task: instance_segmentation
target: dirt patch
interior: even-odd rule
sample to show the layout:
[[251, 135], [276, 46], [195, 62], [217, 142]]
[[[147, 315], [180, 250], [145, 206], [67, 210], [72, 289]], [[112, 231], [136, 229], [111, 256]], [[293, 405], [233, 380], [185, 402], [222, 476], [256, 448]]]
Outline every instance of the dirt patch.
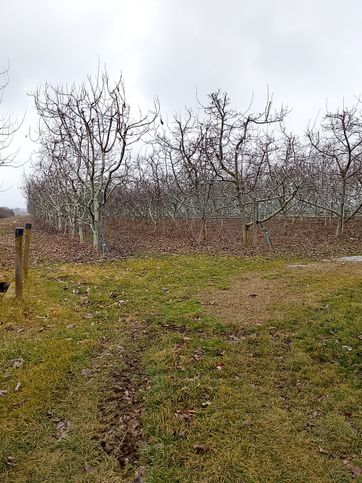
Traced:
[[282, 220], [274, 219], [266, 224], [275, 249], [270, 248], [261, 231], [258, 232], [255, 246], [243, 247], [240, 220], [236, 219], [221, 220], [208, 220], [207, 238], [205, 242], [198, 242], [195, 238], [195, 230], [201, 230], [201, 226], [195, 227], [199, 223], [195, 220], [179, 220], [175, 223], [168, 220], [162, 220], [157, 225], [140, 220], [108, 220], [106, 224], [105, 236], [110, 249], [110, 254], [124, 256], [143, 253], [201, 253], [218, 254], [222, 253], [245, 256], [256, 255], [275, 257], [290, 255], [315, 258], [319, 259], [345, 255], [355, 255], [361, 252], [362, 244], [362, 220], [354, 220], [347, 224], [343, 236], [335, 238], [335, 224], [327, 224], [321, 219], [289, 220], [286, 233]]
[[285, 301], [291, 297], [286, 283], [276, 280], [263, 279], [261, 275], [254, 274], [256, 276], [234, 280], [229, 290], [213, 290], [201, 296], [201, 303], [207, 307], [207, 311], [212, 315], [222, 320], [238, 325], [248, 325], [261, 324], [270, 318], [272, 311], [273, 304], [281, 300]]
[[[250, 276], [235, 279], [228, 290], [212, 290], [207, 293], [203, 293], [200, 298], [201, 302], [207, 309], [208, 313], [224, 321], [240, 327], [250, 325], [261, 324], [272, 318], [278, 317], [278, 308], [282, 304], [306, 303], [310, 306], [317, 306], [322, 295], [320, 282], [325, 278], [326, 282], [331, 290], [337, 289], [341, 276], [362, 277], [362, 263], [357, 263], [325, 261], [307, 264], [286, 265], [285, 277], [275, 277], [270, 273], [266, 279], [266, 274], [260, 274], [256, 273]], [[303, 279], [303, 284], [298, 283]], [[324, 291], [326, 286], [322, 285]]]

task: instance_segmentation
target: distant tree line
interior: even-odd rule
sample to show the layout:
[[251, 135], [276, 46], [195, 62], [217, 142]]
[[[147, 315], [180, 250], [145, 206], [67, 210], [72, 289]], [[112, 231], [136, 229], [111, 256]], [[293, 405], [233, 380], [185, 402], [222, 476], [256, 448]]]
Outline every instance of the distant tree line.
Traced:
[[103, 243], [103, 221], [105, 216], [126, 219], [150, 220], [157, 230], [158, 221], [166, 219], [174, 223], [181, 219], [189, 220], [191, 229], [197, 219], [199, 241], [206, 240], [208, 220], [218, 218], [239, 218], [244, 245], [250, 242], [250, 233], [256, 233], [256, 228], [276, 216], [286, 221], [289, 217], [310, 216], [322, 217], [336, 221], [336, 234], [340, 235], [349, 221], [360, 214], [362, 209], [362, 114], [360, 104], [325, 114], [319, 126], [308, 129], [303, 138], [289, 133], [285, 125], [288, 113], [287, 108], [274, 109], [271, 98], [267, 98], [264, 110], [254, 113], [250, 106], [244, 113], [234, 109], [228, 94], [219, 90], [209, 94], [206, 102], [175, 116], [167, 123], [161, 117], [158, 103], [146, 114], [132, 109], [127, 99], [122, 78], [113, 83], [105, 70], [80, 85], [46, 85], [32, 94], [39, 117], [38, 149], [33, 172], [26, 180], [24, 188], [31, 214], [74, 236], [78, 234], [81, 241], [88, 226], [92, 232], [94, 246], [101, 251]]
[[13, 210], [6, 207], [0, 207], [0, 219], [11, 217], [15, 214]]

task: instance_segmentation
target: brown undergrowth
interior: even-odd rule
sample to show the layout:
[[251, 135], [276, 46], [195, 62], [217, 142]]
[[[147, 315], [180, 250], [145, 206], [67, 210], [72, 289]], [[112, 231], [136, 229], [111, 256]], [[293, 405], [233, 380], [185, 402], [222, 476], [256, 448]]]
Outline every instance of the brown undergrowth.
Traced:
[[[66, 261], [80, 263], [108, 259], [118, 259], [132, 256], [177, 253], [181, 254], [198, 253], [217, 255], [222, 254], [248, 256], [261, 256], [271, 258], [296, 256], [318, 259], [344, 255], [351, 255], [360, 253], [362, 249], [362, 220], [356, 220], [347, 224], [345, 233], [338, 240], [335, 236], [335, 225], [326, 224], [321, 220], [298, 220], [289, 222], [287, 234], [281, 221], [273, 220], [268, 223], [267, 227], [274, 246], [274, 251], [269, 247], [260, 230], [254, 246], [243, 247], [241, 236], [240, 222], [236, 220], [209, 220], [207, 239], [203, 242], [197, 242], [187, 221], [179, 220], [176, 224], [166, 220], [159, 222], [157, 226], [142, 220], [105, 220], [105, 238], [108, 247], [105, 253], [101, 256], [93, 250], [89, 233], [85, 242], [80, 244], [77, 238], [58, 232], [41, 222], [34, 221], [31, 259], [33, 264], [39, 265], [43, 263]], [[14, 226], [23, 226], [29, 219], [14, 217], [0, 220], [0, 272], [14, 265]]]

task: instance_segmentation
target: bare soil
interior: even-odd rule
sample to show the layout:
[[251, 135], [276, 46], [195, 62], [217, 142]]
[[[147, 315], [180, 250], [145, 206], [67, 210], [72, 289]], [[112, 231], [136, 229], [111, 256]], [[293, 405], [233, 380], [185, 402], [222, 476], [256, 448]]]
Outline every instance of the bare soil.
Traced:
[[214, 290], [206, 294], [202, 294], [201, 301], [206, 306], [208, 312], [219, 319], [227, 322], [231, 322], [235, 325], [249, 325], [260, 324], [266, 321], [270, 316], [270, 309], [273, 303], [282, 296], [283, 300], [290, 296], [288, 292], [286, 283], [273, 280], [263, 279], [259, 274], [252, 277], [248, 277], [234, 280], [229, 290]]
[[[302, 264], [291, 264], [286, 267], [288, 271], [283, 278], [268, 275], [255, 273], [251, 276], [246, 275], [235, 279], [228, 290], [215, 289], [206, 293], [201, 294], [200, 298], [208, 313], [224, 321], [233, 325], [236, 329], [235, 335], [240, 335], [244, 327], [256, 324], [261, 324], [266, 321], [281, 316], [280, 309], [280, 304], [292, 304], [299, 303], [311, 305], [318, 303], [321, 295], [314, 282], [327, 276], [330, 284], [332, 279], [338, 282], [342, 275], [356, 275], [362, 277], [362, 262], [337, 261], [326, 261]], [[295, 282], [299, 279], [301, 272], [308, 277], [308, 284], [301, 289]], [[333, 289], [333, 283], [329, 289]]]

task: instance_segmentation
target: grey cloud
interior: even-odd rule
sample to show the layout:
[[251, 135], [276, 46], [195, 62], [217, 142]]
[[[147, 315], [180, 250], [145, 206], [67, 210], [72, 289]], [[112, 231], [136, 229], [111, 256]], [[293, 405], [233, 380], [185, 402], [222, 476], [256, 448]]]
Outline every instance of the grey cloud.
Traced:
[[[123, 71], [130, 98], [140, 104], [148, 104], [158, 94], [163, 110], [169, 113], [182, 109], [185, 104], [195, 104], [196, 87], [200, 97], [219, 87], [228, 91], [237, 107], [245, 108], [254, 90], [256, 103], [264, 101], [267, 83], [275, 96], [276, 103], [284, 102], [294, 109], [290, 116], [290, 126], [301, 133], [309, 119], [313, 118], [328, 100], [330, 106], [340, 105], [343, 99], [349, 103], [361, 90], [361, 70], [359, 58], [362, 47], [360, 24], [362, 5], [358, 0], [335, 1], [261, 0], [248, 1], [244, 0], [64, 0], [57, 2], [46, 0], [14, 0], [1, 4], [0, 53], [0, 65], [6, 64], [9, 58], [11, 82], [7, 90], [4, 103], [0, 107], [19, 116], [27, 109], [26, 126], [34, 122], [34, 114], [27, 93], [45, 82], [65, 82], [80, 81], [97, 68], [98, 58], [107, 64], [113, 76]], [[21, 162], [29, 156], [30, 146], [24, 144], [25, 136], [23, 132], [16, 142], [20, 146], [24, 145], [20, 155]], [[7, 180], [18, 186], [21, 176], [20, 171], [6, 172]], [[0, 205], [5, 203], [10, 194], [0, 194]], [[13, 197], [21, 202], [21, 197], [13, 188]]]

